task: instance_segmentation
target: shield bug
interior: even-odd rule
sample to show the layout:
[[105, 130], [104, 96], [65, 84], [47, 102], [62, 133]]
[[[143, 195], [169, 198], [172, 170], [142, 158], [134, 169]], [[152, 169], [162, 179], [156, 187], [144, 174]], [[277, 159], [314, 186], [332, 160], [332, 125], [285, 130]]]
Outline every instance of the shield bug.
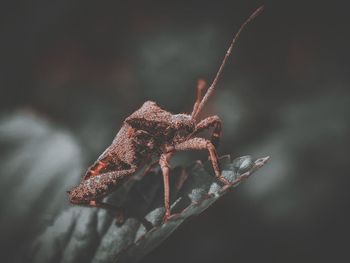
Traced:
[[[169, 174], [170, 170], [169, 161], [176, 151], [199, 150], [207, 150], [217, 179], [224, 184], [231, 184], [220, 173], [216, 148], [220, 138], [222, 122], [218, 116], [211, 116], [199, 121], [198, 116], [215, 90], [223, 69], [235, 43], [244, 27], [262, 11], [264, 7], [260, 7], [243, 23], [233, 38], [214, 79], [203, 97], [202, 93], [206, 86], [203, 80], [198, 80], [196, 99], [191, 114], [173, 114], [159, 107], [155, 102], [147, 101], [137, 110], [125, 119], [124, 123], [111, 144], [100, 156], [93, 165], [89, 167], [80, 184], [68, 191], [70, 202], [74, 204], [110, 209], [113, 207], [101, 200], [126, 181], [147, 162], [153, 159], [160, 165], [163, 176], [164, 186], [164, 203], [165, 209], [164, 222], [170, 217], [169, 184]], [[199, 137], [198, 133], [209, 128], [214, 128], [210, 139]]]

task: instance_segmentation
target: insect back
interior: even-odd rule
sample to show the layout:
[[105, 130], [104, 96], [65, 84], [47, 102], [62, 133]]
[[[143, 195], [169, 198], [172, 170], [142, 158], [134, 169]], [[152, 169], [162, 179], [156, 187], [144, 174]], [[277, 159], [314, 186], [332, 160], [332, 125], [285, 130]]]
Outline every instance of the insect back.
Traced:
[[159, 146], [164, 143], [173, 141], [173, 139], [177, 132], [183, 130], [187, 133], [189, 133], [193, 130], [195, 125], [190, 116], [185, 114], [178, 114], [174, 115], [169, 112], [164, 110], [158, 106], [154, 101], [148, 101], [143, 104], [141, 108], [128, 117], [125, 121], [128, 124], [137, 131], [141, 130], [146, 132], [153, 137], [157, 146]]

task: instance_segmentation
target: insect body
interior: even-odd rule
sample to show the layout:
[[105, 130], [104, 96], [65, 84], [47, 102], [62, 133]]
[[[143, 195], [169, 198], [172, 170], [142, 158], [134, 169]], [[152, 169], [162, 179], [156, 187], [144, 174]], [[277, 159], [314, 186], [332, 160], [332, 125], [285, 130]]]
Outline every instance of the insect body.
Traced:
[[71, 203], [77, 204], [88, 203], [92, 200], [102, 198], [108, 194], [126, 178], [127, 178], [141, 167], [145, 160], [149, 160], [153, 157], [158, 157], [164, 152], [170, 152], [173, 146], [185, 140], [186, 139], [178, 134], [184, 132], [188, 134], [193, 131], [195, 127], [195, 123], [189, 115], [181, 114], [174, 115], [162, 109], [153, 102], [147, 100], [142, 107], [127, 118], [112, 143], [88, 170], [79, 186], [72, 189], [69, 193]]
[[[213, 82], [203, 98], [202, 93], [206, 85], [203, 79], [199, 81], [197, 87], [197, 97], [191, 114], [173, 114], [159, 107], [155, 102], [147, 101], [136, 111], [127, 118], [112, 143], [88, 170], [79, 185], [68, 191], [70, 202], [74, 204], [85, 205], [109, 208], [108, 204], [103, 203], [102, 199], [128, 179], [147, 162], [156, 159], [160, 166], [163, 174], [164, 188], [165, 221], [170, 217], [169, 190], [169, 173], [170, 169], [169, 162], [173, 154], [178, 151], [197, 150], [207, 150], [217, 179], [226, 184], [230, 183], [221, 175], [216, 150], [220, 137], [222, 122], [218, 116], [210, 116], [198, 122], [197, 118], [214, 89], [234, 45], [243, 28], [264, 9], [260, 6], [242, 25], [234, 37], [229, 47]], [[198, 133], [209, 128], [214, 128], [210, 140], [198, 137]]]

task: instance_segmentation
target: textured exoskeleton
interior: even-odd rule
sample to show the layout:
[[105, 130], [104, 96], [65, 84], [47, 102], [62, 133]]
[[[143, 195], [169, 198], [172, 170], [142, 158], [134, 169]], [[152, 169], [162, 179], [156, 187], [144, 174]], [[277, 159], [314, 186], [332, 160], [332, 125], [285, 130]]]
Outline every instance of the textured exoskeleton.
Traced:
[[[159, 107], [155, 102], [147, 101], [140, 108], [125, 119], [123, 125], [111, 144], [87, 171], [80, 184], [68, 192], [71, 203], [76, 204], [101, 207], [111, 209], [111, 205], [102, 202], [103, 198], [113, 191], [139, 169], [152, 160], [157, 160], [162, 170], [164, 182], [164, 199], [165, 211], [164, 221], [170, 217], [169, 190], [169, 160], [176, 151], [197, 150], [207, 150], [216, 176], [224, 184], [230, 183], [221, 175], [216, 150], [221, 133], [222, 122], [218, 116], [211, 116], [200, 121], [196, 119], [215, 89], [218, 80], [229, 56], [236, 40], [244, 27], [248, 23], [262, 11], [262, 7], [254, 12], [242, 25], [233, 39], [227, 51], [220, 67], [211, 85], [203, 98], [202, 93], [206, 86], [204, 80], [199, 80], [197, 87], [197, 97], [191, 114], [173, 114]], [[198, 137], [198, 133], [209, 128], [214, 128], [210, 139]]]

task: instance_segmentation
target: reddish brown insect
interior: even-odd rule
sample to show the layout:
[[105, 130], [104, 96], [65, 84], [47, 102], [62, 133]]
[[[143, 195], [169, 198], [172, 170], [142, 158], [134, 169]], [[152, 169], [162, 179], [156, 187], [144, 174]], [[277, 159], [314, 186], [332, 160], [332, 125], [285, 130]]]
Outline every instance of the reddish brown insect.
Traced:
[[[127, 118], [112, 143], [88, 170], [79, 185], [68, 191], [71, 204], [87, 205], [95, 207], [112, 208], [109, 204], [103, 203], [102, 199], [112, 192], [138, 170], [144, 166], [145, 162], [156, 159], [162, 169], [164, 184], [164, 201], [165, 211], [164, 222], [170, 217], [169, 190], [169, 160], [176, 151], [197, 150], [207, 150], [217, 179], [226, 184], [230, 184], [220, 173], [216, 148], [220, 138], [222, 122], [218, 116], [210, 116], [198, 122], [197, 117], [214, 91], [218, 80], [235, 43], [243, 28], [262, 11], [264, 7], [260, 7], [244, 22], [234, 37], [227, 51], [220, 67], [211, 85], [202, 99], [202, 92], [206, 85], [202, 79], [198, 83], [196, 100], [191, 114], [172, 114], [160, 108], [155, 102], [147, 101], [136, 111]], [[199, 132], [212, 127], [213, 131], [210, 140], [196, 136]]]

